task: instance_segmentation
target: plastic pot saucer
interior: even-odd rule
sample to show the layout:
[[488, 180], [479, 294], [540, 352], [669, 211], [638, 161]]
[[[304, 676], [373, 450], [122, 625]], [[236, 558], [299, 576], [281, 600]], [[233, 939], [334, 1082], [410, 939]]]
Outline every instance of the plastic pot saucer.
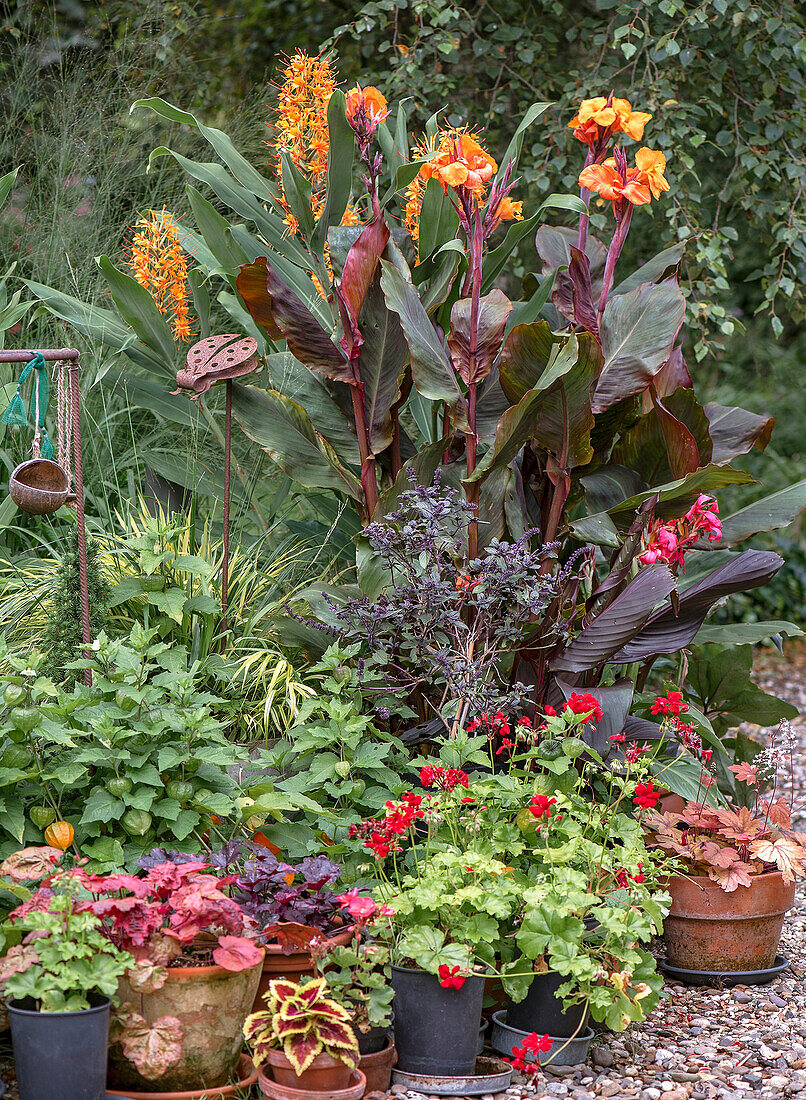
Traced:
[[776, 955], [773, 967], [751, 971], [703, 971], [686, 969], [672, 966], [663, 959], [658, 959], [658, 969], [668, 977], [687, 985], [723, 988], [728, 988], [738, 985], [760, 985], [768, 983], [788, 968], [790, 960], [782, 955]]
[[411, 1091], [433, 1096], [477, 1096], [505, 1091], [511, 1084], [513, 1069], [511, 1065], [496, 1057], [481, 1056], [477, 1059], [473, 1075], [446, 1076], [410, 1073], [395, 1069], [391, 1072], [394, 1084], [404, 1085]]

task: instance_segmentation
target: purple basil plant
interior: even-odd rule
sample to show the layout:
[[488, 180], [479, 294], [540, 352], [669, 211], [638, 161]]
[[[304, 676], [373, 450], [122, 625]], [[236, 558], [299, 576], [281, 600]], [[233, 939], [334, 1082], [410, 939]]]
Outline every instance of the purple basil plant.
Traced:
[[235, 840], [210, 857], [210, 862], [221, 870], [231, 872], [230, 893], [248, 915], [254, 918], [264, 928], [278, 923], [293, 922], [324, 931], [331, 927], [336, 913], [340, 912], [340, 905], [331, 886], [341, 877], [341, 866], [324, 856], [306, 857], [297, 864], [290, 864], [280, 860], [268, 849], [256, 843]]

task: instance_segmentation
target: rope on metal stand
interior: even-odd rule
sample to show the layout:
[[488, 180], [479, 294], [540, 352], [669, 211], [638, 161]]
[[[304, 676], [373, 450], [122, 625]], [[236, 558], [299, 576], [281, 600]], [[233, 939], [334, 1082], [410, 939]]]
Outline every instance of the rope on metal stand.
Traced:
[[72, 450], [73, 440], [72, 419], [69, 412], [68, 373], [65, 361], [60, 359], [56, 365], [57, 397], [57, 442], [58, 462], [64, 471], [67, 478], [68, 490], [72, 488], [73, 476], [73, 469]]

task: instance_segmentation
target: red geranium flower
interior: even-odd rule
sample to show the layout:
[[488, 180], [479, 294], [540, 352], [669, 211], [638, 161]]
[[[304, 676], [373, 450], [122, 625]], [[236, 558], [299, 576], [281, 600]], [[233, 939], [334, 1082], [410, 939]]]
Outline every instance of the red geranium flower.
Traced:
[[537, 819], [544, 817], [549, 818], [552, 816], [550, 808], [557, 800], [556, 798], [549, 798], [544, 795], [541, 794], [533, 796], [528, 807], [530, 813]]
[[636, 784], [635, 794], [632, 801], [641, 808], [650, 809], [654, 809], [661, 796], [661, 792], [654, 787], [652, 780], [645, 783], [640, 783]]
[[599, 722], [603, 715], [603, 711], [597, 698], [592, 693], [578, 693], [574, 692], [570, 697], [563, 707], [563, 711], [569, 711], [579, 715], [586, 715], [583, 722], [584, 725], [589, 721]]
[[688, 704], [683, 701], [682, 693], [678, 691], [669, 691], [666, 696], [660, 696], [655, 699], [650, 709], [653, 715], [659, 714], [676, 716], [688, 710]]
[[465, 983], [466, 977], [461, 975], [459, 966], [450, 967], [445, 964], [441, 964], [438, 969], [438, 976], [442, 987], [446, 989], [453, 989], [460, 990]]

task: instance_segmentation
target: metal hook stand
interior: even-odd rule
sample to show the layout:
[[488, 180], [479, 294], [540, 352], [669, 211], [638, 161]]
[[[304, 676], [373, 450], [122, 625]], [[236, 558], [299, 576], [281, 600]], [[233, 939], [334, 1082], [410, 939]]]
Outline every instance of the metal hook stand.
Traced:
[[[40, 353], [47, 362], [65, 362], [69, 364], [70, 394], [70, 404], [73, 434], [73, 459], [77, 521], [77, 539], [79, 562], [82, 627], [82, 639], [85, 646], [91, 643], [90, 630], [86, 535], [84, 505], [80, 413], [79, 351], [74, 348], [28, 350], [18, 349], [0, 349], [0, 363], [25, 363]], [[88, 668], [85, 672], [85, 683], [91, 683], [91, 673]]]

